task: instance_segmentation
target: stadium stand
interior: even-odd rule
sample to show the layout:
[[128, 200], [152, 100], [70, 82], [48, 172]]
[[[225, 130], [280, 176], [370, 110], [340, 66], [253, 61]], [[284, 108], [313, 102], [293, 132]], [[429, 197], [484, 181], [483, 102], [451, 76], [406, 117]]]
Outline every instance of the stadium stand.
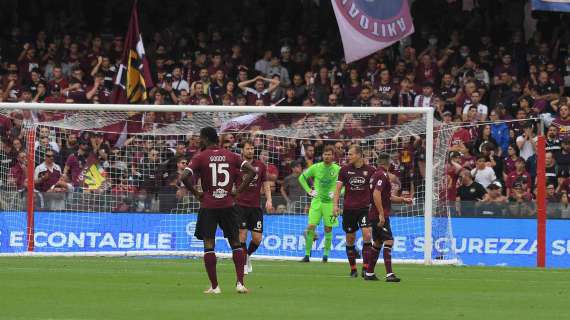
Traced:
[[[288, 1], [234, 1], [220, 5], [219, 1], [187, 1], [163, 8], [159, 1], [141, 1], [141, 26], [155, 86], [149, 93], [151, 104], [198, 105], [257, 105], [261, 110], [270, 105], [299, 106], [371, 106], [434, 106], [437, 120], [457, 126], [447, 171], [449, 181], [448, 200], [476, 201], [480, 210], [466, 210], [473, 214], [523, 216], [534, 215], [536, 160], [534, 149], [541, 119], [547, 136], [547, 168], [549, 215], [570, 219], [570, 72], [570, 21], [552, 13], [532, 13], [538, 22], [532, 34], [525, 28], [524, 1], [479, 1], [476, 7], [465, 10], [460, 1], [414, 1], [412, 7], [416, 25], [421, 26], [411, 38], [354, 64], [346, 64], [342, 58], [342, 48], [329, 1]], [[68, 1], [52, 4], [35, 0], [29, 8], [10, 0], [0, 14], [0, 102], [85, 103], [110, 103], [117, 67], [120, 62], [129, 3]], [[157, 159], [151, 139], [132, 155], [150, 176], [127, 175], [116, 181], [138, 180], [136, 187], [123, 184], [100, 186], [106, 190], [139, 194], [135, 200], [118, 207], [118, 211], [148, 211], [152, 208], [146, 193], [158, 193], [156, 182], [174, 190], [163, 197], [177, 197], [177, 181], [162, 177], [166, 169], [173, 173], [198, 150], [196, 136], [190, 136], [186, 142], [177, 145], [170, 159]], [[44, 131], [39, 134], [35, 147], [40, 155], [53, 150], [53, 160], [36, 161], [38, 173], [51, 161], [59, 167], [62, 176], [49, 180], [60, 192], [78, 191], [73, 175], [86, 163], [78, 159], [77, 150], [85, 147], [85, 153], [96, 152], [101, 159], [117, 154], [112, 137], [85, 132], [70, 133], [65, 140], [57, 139], [54, 132]], [[26, 142], [23, 128], [31, 122], [57, 120], [61, 115], [46, 112], [32, 113], [23, 111], [0, 116], [1, 148], [18, 189], [23, 189]], [[273, 191], [276, 197], [298, 192], [298, 187], [287, 177], [296, 172], [293, 168], [314, 163], [323, 145], [304, 146], [292, 140], [287, 163], [272, 163], [267, 167], [274, 180]], [[184, 113], [147, 113], [132, 116], [138, 127], [132, 132], [142, 132], [189, 117]], [[411, 181], [420, 174], [416, 163], [421, 160], [421, 148], [410, 148], [409, 154], [401, 154], [398, 160], [403, 171], [400, 192], [410, 192]], [[461, 186], [485, 182], [488, 194], [474, 199], [459, 193]], [[476, 164], [480, 159], [493, 169], [495, 181], [488, 181]], [[229, 134], [222, 140], [239, 152], [240, 138]], [[400, 117], [382, 122], [385, 126], [410, 120]], [[335, 145], [341, 156], [349, 146], [341, 142]], [[93, 17], [83, 17], [69, 12], [94, 12]], [[284, 200], [275, 207], [285, 211], [288, 205]], [[171, 161], [165, 170], [156, 164], [162, 161]], [[57, 196], [51, 202], [52, 209], [58, 209]], [[299, 18], [294, 24], [281, 16]]]

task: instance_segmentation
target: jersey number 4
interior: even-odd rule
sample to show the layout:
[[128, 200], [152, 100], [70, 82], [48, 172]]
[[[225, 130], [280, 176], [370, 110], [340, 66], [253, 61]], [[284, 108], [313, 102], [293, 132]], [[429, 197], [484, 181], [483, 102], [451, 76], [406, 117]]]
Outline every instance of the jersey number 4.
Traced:
[[[229, 170], [229, 164], [227, 163], [210, 163], [209, 166], [211, 170], [212, 178], [212, 186], [217, 187], [224, 187], [228, 185], [229, 184], [230, 174], [228, 168]], [[221, 180], [218, 180], [219, 175], [223, 176]]]

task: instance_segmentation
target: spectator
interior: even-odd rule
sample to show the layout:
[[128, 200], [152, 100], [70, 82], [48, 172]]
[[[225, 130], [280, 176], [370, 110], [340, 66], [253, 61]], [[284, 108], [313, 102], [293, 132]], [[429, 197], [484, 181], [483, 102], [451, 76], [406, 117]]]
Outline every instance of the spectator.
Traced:
[[378, 95], [381, 100], [381, 106], [392, 106], [392, 101], [395, 95], [396, 91], [396, 87], [391, 77], [389, 69], [384, 69], [380, 71], [380, 77], [378, 85], [377, 84], [378, 90], [377, 88]]
[[13, 178], [16, 188], [18, 192], [25, 192], [27, 189], [27, 154], [24, 152], [19, 152], [17, 156], [16, 163], [10, 168], [9, 172], [9, 176]]
[[520, 155], [520, 153], [517, 145], [513, 143], [511, 144], [510, 144], [507, 150], [507, 154], [504, 158], [505, 168], [505, 175], [504, 180], [506, 180], [506, 177], [511, 173], [515, 171], [515, 164], [518, 159], [519, 159]]
[[365, 107], [370, 106], [371, 91], [370, 88], [368, 88], [364, 87], [360, 92], [359, 97], [353, 101], [352, 106]]
[[548, 73], [545, 71], [540, 71], [538, 78], [538, 83], [531, 88], [532, 95], [536, 102], [536, 103], [541, 105], [543, 110], [547, 104], [548, 105], [550, 101], [557, 99], [559, 95], [559, 91], [556, 85], [549, 77]]
[[262, 76], [268, 76], [268, 73], [271, 66], [272, 55], [272, 51], [270, 50], [265, 50], [262, 58], [258, 60], [255, 64], [255, 70], [259, 72]]
[[559, 175], [563, 177], [570, 176], [570, 137], [566, 137], [562, 139], [562, 149], [555, 153], [555, 160], [559, 168]]
[[141, 199], [144, 194], [144, 210], [148, 212], [153, 209], [153, 205], [157, 195], [160, 191], [163, 171], [163, 166], [161, 163], [161, 159], [159, 151], [153, 148], [141, 160], [137, 169], [139, 177], [141, 180], [141, 184], [140, 191], [145, 191], [141, 193]]
[[471, 175], [474, 179], [474, 180], [485, 188], [492, 184], [491, 183], [497, 179], [495, 172], [491, 167], [487, 166], [487, 163], [491, 161], [487, 156], [481, 155], [477, 157], [476, 167], [471, 171]]
[[495, 75], [494, 80], [494, 85], [496, 86], [500, 85], [504, 83], [499, 77], [500, 74], [505, 73], [509, 74], [515, 81], [517, 78], [517, 72], [515, 67], [512, 63], [512, 58], [511, 54], [507, 53], [506, 53], [502, 55], [501, 60], [501, 64], [497, 65], [494, 70], [493, 73]]
[[[548, 150], [545, 154], [545, 162], [546, 184], [549, 185], [553, 185], [554, 187], [558, 187], [559, 183], [559, 173], [558, 167], [555, 162], [553, 152], [549, 151]], [[563, 179], [561, 178], [560, 178], [561, 181]]]
[[127, 176], [119, 176], [117, 183], [114, 184], [111, 190], [111, 194], [115, 197], [115, 200], [117, 204], [113, 211], [120, 212], [132, 212], [137, 210], [134, 206], [134, 200], [136, 189], [129, 180]]
[[173, 68], [171, 76], [171, 86], [175, 93], [179, 94], [181, 90], [191, 91], [188, 83], [184, 78], [183, 80], [182, 68], [179, 64]]
[[472, 92], [470, 98], [470, 104], [466, 104], [464, 108], [463, 109], [462, 113], [464, 117], [467, 117], [469, 110], [472, 106], [476, 108], [477, 118], [478, 121], [486, 121], [487, 119], [488, 111], [488, 107], [485, 105], [480, 103], [481, 99], [481, 94], [477, 91]]
[[463, 170], [463, 166], [461, 165], [460, 161], [461, 153], [452, 151], [454, 152], [450, 152], [449, 157], [448, 163], [446, 167], [447, 193], [447, 197], [448, 201], [456, 201], [457, 188], [458, 180], [460, 176], [460, 172]]
[[516, 182], [512, 187], [509, 193], [509, 214], [513, 216], [526, 217], [534, 215], [535, 211], [531, 202], [533, 199], [532, 193], [528, 190], [523, 181], [522, 180]]
[[[239, 83], [238, 87], [245, 93], [248, 105], [255, 105], [257, 100], [262, 100], [265, 105], [269, 105], [270, 99], [270, 94], [275, 90], [276, 90], [280, 83], [278, 79], [269, 79], [258, 76], [253, 79], [245, 81]], [[248, 85], [254, 83], [256, 88], [249, 88]], [[265, 89], [265, 82], [269, 82], [269, 87]]]
[[413, 107], [415, 100], [415, 94], [412, 90], [412, 84], [406, 77], [400, 81], [400, 86], [398, 92], [393, 96], [392, 105], [402, 107]]
[[498, 144], [496, 140], [493, 138], [492, 133], [492, 129], [491, 125], [481, 125], [483, 126], [479, 126], [479, 132], [477, 136], [478, 137], [474, 144], [474, 154], [478, 154], [482, 152], [485, 147], [485, 146], [490, 144], [494, 146]]
[[214, 74], [214, 75], [211, 87], [211, 92], [213, 100], [216, 104], [221, 105], [222, 103], [222, 98], [224, 94], [227, 94], [226, 83], [225, 75], [223, 70], [222, 69], [218, 69]]
[[547, 131], [546, 138], [546, 145], [545, 149], [546, 151], [557, 152], [561, 150], [561, 143], [559, 138], [558, 137], [558, 129], [554, 126], [550, 126]]
[[75, 190], [79, 191], [82, 186], [83, 182], [81, 178], [83, 175], [83, 170], [85, 169], [89, 155], [89, 145], [87, 141], [83, 140], [78, 140], [78, 147], [76, 152], [72, 154], [66, 159], [64, 168], [63, 175], [67, 177], [75, 189]]
[[344, 93], [345, 99], [349, 100], [350, 101], [354, 101], [359, 95], [362, 89], [362, 87], [359, 74], [357, 69], [354, 68], [349, 70], [349, 79], [347, 84], [345, 84], [344, 89]]
[[469, 143], [474, 137], [473, 137], [471, 132], [467, 126], [461, 126], [455, 130], [451, 139], [451, 148], [450, 146], [451, 151], [455, 151], [465, 153], [467, 149], [467, 146]]
[[535, 135], [534, 128], [531, 124], [525, 124], [523, 128], [524, 131], [522, 135], [518, 136], [516, 139], [516, 143], [520, 151], [520, 155], [525, 161], [533, 155], [535, 154], [537, 138]]
[[280, 60], [278, 56], [274, 55], [276, 56], [272, 56], [269, 68], [267, 70], [266, 74], [268, 78], [273, 78], [274, 74], [275, 75], [279, 76], [280, 82], [282, 86], [287, 87], [291, 84], [291, 80], [290, 79], [288, 70], [280, 64]]
[[480, 184], [474, 181], [471, 173], [467, 170], [463, 170], [460, 175], [461, 181], [461, 186], [457, 190], [457, 197], [456, 199], [457, 203], [456, 208], [459, 216], [466, 216], [475, 215], [478, 211], [479, 203], [483, 198], [485, 196], [486, 192], [485, 188]]
[[497, 155], [498, 153], [495, 145], [490, 143], [485, 145], [482, 149], [482, 155], [488, 158], [489, 160], [486, 165], [490, 167], [494, 170], [497, 181], [503, 182], [504, 172], [505, 168], [503, 160], [500, 156]]
[[570, 108], [566, 104], [560, 106], [558, 111], [559, 113], [559, 117], [555, 118], [552, 123], [551, 125], [557, 128], [558, 128], [558, 137], [562, 140], [568, 137], [570, 137]]
[[304, 152], [301, 152], [301, 155], [300, 162], [303, 168], [305, 169], [309, 167], [313, 164], [319, 161], [315, 157], [315, 148], [313, 145], [307, 144], [309, 145], [303, 145], [302, 149], [303, 148]]
[[301, 201], [301, 198], [305, 193], [300, 184], [298, 179], [302, 172], [302, 167], [301, 163], [297, 161], [293, 161], [290, 165], [292, 173], [285, 178], [282, 185], [280, 190], [283, 197], [287, 203], [287, 209], [291, 212], [296, 212], [295, 209], [296, 207], [298, 211], [299, 202]]
[[514, 194], [514, 185], [520, 185], [521, 188], [525, 187], [527, 188], [522, 191], [526, 192], [530, 192], [531, 180], [530, 174], [526, 170], [526, 166], [525, 162], [523, 158], [519, 157], [515, 162], [515, 170], [507, 175], [506, 181], [507, 189], [507, 195], [512, 197]]
[[492, 110], [489, 114], [491, 130], [491, 137], [495, 140], [496, 144], [499, 148], [499, 155], [506, 155], [510, 139], [510, 135], [509, 128], [504, 122], [500, 122], [499, 116], [496, 110]]
[[169, 176], [167, 180], [166, 186], [160, 188], [160, 191], [158, 195], [159, 205], [159, 211], [162, 213], [170, 213], [178, 207], [178, 204], [183, 198], [186, 193], [181, 189], [179, 181], [179, 177], [175, 176]]
[[481, 213], [484, 215], [503, 216], [506, 212], [506, 205], [508, 201], [507, 197], [502, 194], [502, 184], [498, 181], [493, 181], [487, 188], [487, 192], [484, 196], [481, 202]]
[[52, 75], [52, 77], [47, 84], [52, 92], [57, 84], [58, 88], [62, 90], [67, 88], [68, 86], [68, 82], [65, 78], [60, 65], [55, 65], [53, 68]]
[[414, 107], [434, 107], [433, 94], [433, 83], [427, 81], [423, 83], [422, 88], [422, 94], [417, 96], [416, 97], [414, 103]]
[[40, 194], [40, 206], [49, 210], [65, 210], [65, 193], [72, 191], [73, 187], [62, 178], [62, 171], [59, 165], [56, 164], [54, 160], [55, 154], [53, 150], [48, 150], [45, 155], [45, 161], [36, 167], [34, 171], [34, 176], [35, 188]]

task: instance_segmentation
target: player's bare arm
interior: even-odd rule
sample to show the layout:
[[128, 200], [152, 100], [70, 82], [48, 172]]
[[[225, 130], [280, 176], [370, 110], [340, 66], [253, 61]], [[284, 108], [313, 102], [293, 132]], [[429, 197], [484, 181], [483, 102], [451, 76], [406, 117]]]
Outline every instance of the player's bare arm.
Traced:
[[338, 203], [339, 203], [340, 194], [343, 186], [343, 184], [341, 181], [337, 181], [337, 182], [333, 197], [333, 214], [336, 218], [338, 216], [340, 212]]
[[204, 194], [195, 188], [194, 187], [192, 183], [192, 179], [191, 179], [193, 174], [191, 169], [187, 168], [183, 171], [182, 175], [181, 180], [184, 185], [189, 192], [197, 199], [200, 200]]
[[252, 181], [255, 176], [255, 168], [248, 162], [243, 162], [241, 169], [245, 174], [242, 183], [238, 187], [236, 193], [239, 194], [244, 191], [247, 187]]
[[373, 200], [378, 212], [379, 218], [378, 226], [381, 227], [384, 225], [385, 221], [384, 214], [384, 210], [382, 204], [382, 199], [381, 190], [374, 190], [373, 195]]
[[412, 204], [413, 202], [413, 198], [404, 197], [396, 196], [391, 196], [390, 200], [394, 203], [399, 203]]
[[271, 190], [271, 186], [270, 181], [265, 181], [263, 186], [264, 190], [265, 197], [266, 199], [266, 203], [265, 207], [267, 212], [272, 212], [273, 210], [272, 199]]

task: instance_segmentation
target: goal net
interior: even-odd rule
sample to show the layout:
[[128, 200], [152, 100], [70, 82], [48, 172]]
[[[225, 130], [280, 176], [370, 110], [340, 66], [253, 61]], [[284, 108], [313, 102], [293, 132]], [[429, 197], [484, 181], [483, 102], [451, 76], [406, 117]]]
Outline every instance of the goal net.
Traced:
[[[80, 111], [21, 110], [4, 106], [0, 111], [0, 117], [11, 121], [12, 139], [3, 139], [0, 157], [0, 254], [93, 255], [175, 255], [202, 254], [204, 245], [193, 236], [199, 204], [181, 184], [180, 175], [190, 158], [199, 151], [199, 130], [208, 125], [218, 129], [222, 146], [240, 154], [244, 140], [253, 141], [256, 157], [267, 164], [267, 179], [271, 185], [273, 210], [265, 213], [262, 244], [254, 256], [259, 258], [296, 259], [303, 256], [305, 247], [304, 233], [310, 200], [297, 183], [298, 172], [319, 161], [325, 145], [334, 145], [336, 163], [345, 164], [349, 145], [360, 145], [366, 161], [375, 167], [379, 153], [388, 153], [392, 159], [390, 174], [394, 194], [414, 197], [413, 205], [394, 205], [391, 221], [395, 242], [393, 252], [395, 260], [405, 262], [455, 262], [457, 258], [453, 249], [451, 222], [445, 196], [445, 162], [452, 131], [436, 121], [428, 131], [427, 113], [406, 114], [406, 110], [391, 108], [393, 114], [366, 113], [359, 108], [350, 113], [325, 113], [307, 109], [293, 108], [287, 113], [268, 107], [261, 113], [242, 112], [238, 107], [213, 108], [186, 106], [183, 111], [155, 112], [113, 111], [116, 106], [97, 106], [109, 111], [86, 110], [92, 106], [82, 106]], [[340, 226], [334, 229], [331, 259], [345, 259], [344, 234]], [[313, 247], [313, 256], [321, 256], [324, 244], [323, 230], [320, 225]], [[216, 251], [231, 253], [230, 247], [220, 231], [216, 240]], [[426, 181], [432, 181], [431, 192], [426, 192]], [[358, 232], [357, 248], [361, 248], [362, 240]], [[433, 163], [427, 159], [433, 147]], [[432, 135], [432, 144], [425, 138]]]

